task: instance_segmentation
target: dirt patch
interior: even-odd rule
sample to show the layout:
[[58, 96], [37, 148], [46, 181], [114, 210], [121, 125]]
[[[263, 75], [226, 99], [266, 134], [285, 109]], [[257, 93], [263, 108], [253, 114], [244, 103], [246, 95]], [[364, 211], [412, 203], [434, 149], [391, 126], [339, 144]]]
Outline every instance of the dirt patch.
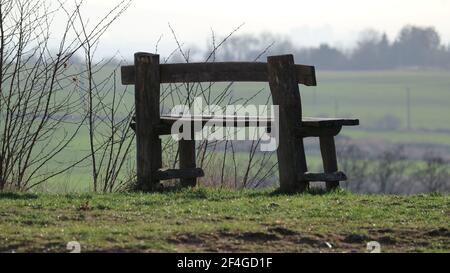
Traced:
[[450, 238], [450, 231], [448, 229], [444, 228], [442, 228], [438, 229], [432, 230], [426, 233], [426, 235], [434, 237], [445, 237]]
[[384, 245], [395, 245], [397, 242], [398, 241], [394, 238], [390, 236], [383, 236], [378, 238], [375, 240]]
[[235, 237], [238, 239], [240, 239], [246, 241], [269, 241], [280, 240], [281, 238], [275, 234], [271, 233], [257, 232], [245, 232]]
[[176, 244], [178, 249], [188, 249], [197, 251], [218, 252], [246, 252], [250, 251], [265, 252], [366, 252], [367, 243], [371, 241], [375, 241], [379, 242], [384, 250], [394, 250], [403, 248], [411, 250], [425, 248], [435, 243], [442, 245], [443, 238], [445, 242], [449, 235], [449, 230], [443, 228], [426, 231], [409, 229], [400, 230], [386, 229], [371, 229], [367, 230], [368, 234], [349, 233], [347, 234], [313, 234], [306, 232], [304, 233], [279, 226], [275, 226], [259, 231], [250, 232], [230, 231], [229, 230], [210, 233], [196, 234], [182, 234], [170, 237], [166, 240], [172, 244]]
[[394, 232], [394, 230], [389, 228], [382, 228], [380, 229], [373, 229], [369, 230], [369, 233], [381, 234], [392, 233]]
[[179, 234], [181, 235], [176, 235], [169, 238], [167, 240], [169, 243], [178, 244], [198, 245], [202, 245], [206, 243], [205, 242], [216, 239], [218, 237], [210, 234]]
[[231, 235], [224, 232], [215, 233], [191, 234], [181, 234], [172, 236], [167, 239], [167, 242], [171, 244], [177, 245], [177, 248], [181, 250], [186, 250], [212, 252], [236, 252], [243, 251], [242, 246], [237, 243]]
[[379, 241], [382, 245], [401, 246], [408, 246], [413, 248], [418, 246], [422, 247], [426, 247], [431, 245], [435, 242], [442, 241], [442, 238], [447, 241], [450, 237], [450, 231], [445, 228], [440, 228], [426, 231], [428, 230], [402, 229], [397, 230], [389, 229], [375, 229], [369, 230], [370, 237], [375, 241]]
[[345, 236], [343, 240], [343, 242], [351, 244], [360, 244], [362, 243], [371, 241], [371, 240], [368, 236], [364, 235], [356, 234], [350, 234], [346, 236]]
[[282, 227], [274, 227], [272, 228], [268, 228], [268, 231], [272, 233], [276, 233], [285, 236], [292, 236], [297, 235], [299, 234], [295, 231]]
[[314, 247], [320, 246], [323, 242], [320, 240], [315, 239], [311, 237], [302, 237], [295, 242], [298, 244], [303, 244], [308, 245]]

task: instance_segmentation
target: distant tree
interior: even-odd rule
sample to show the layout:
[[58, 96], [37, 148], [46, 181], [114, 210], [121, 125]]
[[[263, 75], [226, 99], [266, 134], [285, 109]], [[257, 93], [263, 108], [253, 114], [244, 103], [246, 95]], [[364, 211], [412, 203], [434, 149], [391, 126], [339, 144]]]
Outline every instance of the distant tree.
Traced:
[[404, 27], [400, 32], [396, 40], [393, 45], [393, 49], [399, 65], [402, 66], [425, 66], [429, 67], [435, 65], [441, 49], [441, 40], [439, 35], [433, 27], [424, 27], [410, 26], [410, 25]]
[[[246, 34], [230, 37], [220, 48], [216, 53], [216, 60], [239, 61], [245, 60], [250, 61], [260, 59], [267, 57], [267, 53], [266, 49], [270, 48], [270, 54], [274, 55], [291, 53], [296, 49], [289, 39], [279, 35], [276, 35], [266, 32], [259, 35]], [[208, 55], [212, 50], [211, 44], [210, 47], [206, 54]]]
[[385, 33], [381, 34], [374, 30], [367, 30], [362, 34], [362, 38], [358, 41], [357, 46], [353, 53], [351, 57], [352, 68], [361, 69], [381, 69], [390, 68], [396, 65], [391, 61], [391, 46], [387, 36]]
[[313, 64], [319, 68], [332, 70], [339, 69], [388, 69], [404, 67], [429, 67], [450, 68], [450, 46], [442, 45], [440, 36], [433, 27], [422, 27], [409, 25], [402, 28], [395, 40], [391, 42], [386, 34], [370, 29], [363, 31], [354, 50], [350, 53], [325, 43], [317, 47], [303, 47], [296, 45], [287, 37], [266, 32], [258, 35], [253, 34], [233, 35], [217, 50], [212, 50], [212, 46], [216, 46], [214, 34], [209, 42], [207, 55], [211, 52], [215, 52], [213, 60], [230, 61], [263, 59], [268, 55], [288, 54], [294, 53], [296, 61], [307, 64]]
[[443, 65], [442, 66], [443, 68], [450, 69], [450, 44], [449, 42], [448, 46], [444, 47], [441, 52], [441, 55], [439, 59], [440, 59]]
[[178, 51], [175, 51], [167, 61], [174, 63], [194, 62], [201, 61], [203, 57], [203, 53], [198, 47], [194, 45], [190, 45], [188, 48], [184, 49], [186, 53], [182, 54]]
[[300, 50], [297, 51], [296, 55], [298, 59], [306, 60], [304, 62], [313, 64], [319, 68], [324, 69], [331, 69], [329, 70], [338, 69], [344, 69], [348, 67], [348, 58], [344, 53], [337, 49], [332, 47], [327, 44], [322, 44], [317, 48], [312, 48]]

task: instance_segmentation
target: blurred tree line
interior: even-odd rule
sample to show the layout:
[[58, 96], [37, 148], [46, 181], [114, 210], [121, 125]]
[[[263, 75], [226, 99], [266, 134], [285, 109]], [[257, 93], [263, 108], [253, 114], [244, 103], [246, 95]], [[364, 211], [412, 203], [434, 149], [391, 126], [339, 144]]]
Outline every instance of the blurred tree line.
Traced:
[[338, 155], [341, 169], [348, 175], [348, 180], [343, 183], [344, 187], [354, 192], [361, 193], [384, 194], [412, 194], [421, 193], [450, 192], [450, 173], [449, 162], [443, 153], [430, 149], [423, 153], [419, 160], [413, 160], [409, 151], [404, 145], [398, 144], [389, 145], [384, 147], [378, 147], [377, 151], [370, 152], [366, 146], [361, 146], [354, 143], [344, 141], [338, 145]]
[[269, 33], [265, 33], [258, 35], [251, 34], [237, 35], [230, 37], [217, 52], [216, 60], [228, 61], [264, 59], [268, 55], [294, 53], [297, 62], [314, 65], [321, 69], [347, 69], [370, 70], [405, 68], [433, 68], [450, 69], [450, 45], [444, 45], [438, 32], [432, 27], [423, 27], [408, 25], [403, 27], [395, 39], [391, 42], [386, 34], [373, 30], [367, 30], [363, 32], [354, 49], [346, 51], [325, 43], [317, 47], [300, 47], [292, 42], [289, 38]]

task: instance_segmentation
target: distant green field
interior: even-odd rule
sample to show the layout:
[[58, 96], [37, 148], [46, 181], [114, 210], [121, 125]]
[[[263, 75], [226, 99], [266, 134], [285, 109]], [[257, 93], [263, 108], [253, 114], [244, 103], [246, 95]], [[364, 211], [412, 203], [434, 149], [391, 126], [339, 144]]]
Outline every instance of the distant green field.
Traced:
[[[332, 72], [319, 70], [317, 73], [318, 87], [310, 87], [300, 86], [304, 116], [339, 117], [348, 117], [359, 118], [362, 126], [343, 129], [341, 135], [361, 140], [380, 140], [401, 143], [450, 145], [450, 71], [371, 71], [367, 72], [353, 71]], [[57, 177], [51, 182], [51, 186], [42, 188], [60, 191], [86, 190], [90, 176], [89, 161], [70, 172]], [[268, 84], [250, 83], [236, 83], [231, 86], [231, 96], [224, 101], [250, 98], [260, 91], [250, 102], [257, 105], [266, 103], [270, 95]], [[68, 150], [60, 156], [59, 161], [65, 161], [76, 160], [88, 153], [88, 143], [87, 130], [81, 130], [80, 134]], [[407, 102], [407, 87], [410, 91], [411, 130], [406, 130]], [[212, 86], [211, 97], [217, 97], [220, 92], [227, 84], [218, 83]], [[131, 85], [125, 104], [133, 105], [133, 88]], [[171, 96], [165, 100], [165, 111], [170, 110]], [[205, 83], [196, 92], [200, 97], [202, 89], [208, 89], [209, 84]], [[174, 99], [175, 103], [181, 99], [183, 97]], [[317, 158], [312, 157], [313, 161], [318, 162]]]
[[[361, 122], [361, 127], [342, 130], [343, 135], [358, 138], [369, 138], [393, 141], [394, 142], [450, 144], [450, 71], [337, 71], [317, 71], [318, 87], [312, 87], [300, 86], [303, 110], [303, 115], [308, 117], [346, 117], [359, 118]], [[265, 104], [270, 94], [268, 84], [254, 83], [236, 83], [231, 87], [232, 100], [239, 98], [249, 98], [258, 93], [251, 101], [254, 105]], [[410, 121], [410, 130], [407, 130], [407, 89], [409, 89]], [[224, 83], [216, 83], [213, 88], [212, 95], [228, 86]], [[208, 84], [203, 84], [203, 89], [208, 89]]]
[[[305, 115], [318, 115], [322, 113], [331, 116], [348, 116], [360, 118], [362, 127], [374, 127], [379, 120], [389, 115], [396, 117], [401, 123], [399, 129], [405, 129], [407, 113], [407, 94], [406, 89], [410, 88], [411, 129], [450, 129], [450, 71], [394, 71], [372, 72], [322, 72], [318, 71], [318, 88], [305, 88], [303, 93]], [[307, 92], [312, 90], [311, 95]], [[407, 136], [404, 141], [408, 141]]]
[[[317, 71], [318, 87], [310, 87], [300, 86], [303, 103], [303, 111], [305, 116], [354, 117], [360, 118], [363, 126], [372, 126], [379, 119], [389, 115], [397, 117], [401, 123], [399, 129], [406, 128], [406, 89], [410, 88], [411, 114], [411, 127], [417, 129], [423, 128], [430, 129], [450, 129], [450, 71], [385, 71], [381, 72], [373, 71], [369, 72], [351, 71], [336, 72], [324, 71]], [[261, 89], [265, 90], [253, 100], [257, 104], [264, 104], [270, 92], [267, 84], [241, 83], [232, 85], [233, 97], [249, 97]], [[218, 89], [225, 84], [216, 84]]]

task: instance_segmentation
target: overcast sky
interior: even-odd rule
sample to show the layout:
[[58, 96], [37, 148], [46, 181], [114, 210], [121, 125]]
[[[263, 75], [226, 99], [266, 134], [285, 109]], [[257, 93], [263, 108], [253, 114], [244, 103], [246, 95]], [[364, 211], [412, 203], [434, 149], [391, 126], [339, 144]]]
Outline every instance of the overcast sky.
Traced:
[[[172, 25], [181, 40], [188, 45], [195, 44], [204, 47], [212, 28], [218, 35], [225, 35], [242, 23], [246, 23], [239, 33], [259, 33], [267, 31], [288, 36], [299, 45], [310, 46], [325, 42], [345, 48], [352, 47], [362, 30], [370, 28], [386, 32], [393, 39], [403, 25], [410, 24], [425, 26], [434, 26], [446, 44], [450, 42], [450, 0], [310, 0], [306, 1], [300, 0], [224, 0], [220, 1], [210, 0], [134, 0], [132, 5], [103, 39], [102, 53], [118, 50], [125, 56], [137, 51], [154, 51], [157, 39], [163, 35], [160, 47], [161, 54], [166, 54], [175, 47], [168, 24]], [[99, 17], [118, 0], [87, 0], [86, 11], [90, 17]]]

